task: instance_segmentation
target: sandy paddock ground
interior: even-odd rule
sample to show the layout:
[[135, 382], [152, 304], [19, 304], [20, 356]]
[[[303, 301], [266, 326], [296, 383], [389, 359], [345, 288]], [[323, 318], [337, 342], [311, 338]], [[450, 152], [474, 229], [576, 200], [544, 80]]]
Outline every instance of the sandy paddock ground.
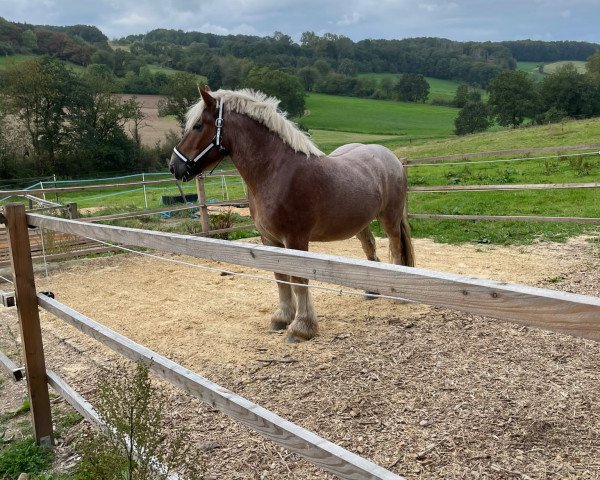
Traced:
[[[313, 340], [297, 345], [286, 345], [283, 335], [265, 332], [277, 298], [274, 283], [212, 272], [145, 257], [123, 255], [67, 263], [38, 278], [38, 290], [52, 290], [59, 301], [292, 421], [409, 479], [479, 478], [600, 479], [600, 347], [598, 343], [444, 309], [384, 300], [365, 301], [361, 298], [313, 290], [313, 298], [320, 321], [320, 334]], [[600, 296], [600, 258], [582, 238], [564, 245], [544, 244], [523, 247], [451, 246], [416, 239], [418, 267]], [[193, 426], [194, 438], [206, 459], [208, 479], [305, 479], [334, 478], [320, 469], [278, 447], [221, 414], [165, 384], [170, 400], [170, 423]], [[93, 402], [96, 369], [115, 363], [118, 357], [47, 313], [42, 316], [48, 366], [58, 372]], [[358, 240], [312, 245], [313, 251], [363, 258]], [[0, 309], [0, 347], [11, 350], [10, 331], [17, 331], [14, 309]], [[173, 256], [165, 256], [197, 264], [270, 277], [267, 272]], [[377, 239], [380, 256], [387, 259], [387, 240]]]

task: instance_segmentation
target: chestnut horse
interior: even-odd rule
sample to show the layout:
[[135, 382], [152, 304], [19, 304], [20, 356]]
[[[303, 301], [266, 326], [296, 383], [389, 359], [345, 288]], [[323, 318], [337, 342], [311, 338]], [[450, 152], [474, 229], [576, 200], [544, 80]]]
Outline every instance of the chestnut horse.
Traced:
[[[183, 138], [175, 148], [170, 161], [170, 170], [176, 178], [185, 181], [218, 164], [228, 154], [248, 187], [250, 212], [265, 245], [308, 251], [310, 241], [332, 241], [358, 236], [368, 260], [378, 261], [374, 238], [369, 228], [370, 222], [377, 217], [389, 237], [390, 251], [393, 263], [414, 267], [414, 257], [407, 215], [407, 180], [404, 166], [389, 149], [378, 145], [347, 144], [327, 155], [323, 154], [278, 108], [279, 101], [262, 93], [249, 90], [211, 92], [207, 89], [199, 91], [202, 99], [188, 110], [186, 128]], [[279, 306], [273, 315], [270, 326], [271, 331], [288, 329], [287, 340], [292, 343], [310, 339], [317, 333], [318, 327], [306, 279], [275, 273], [276, 279], [300, 285], [278, 284]]]

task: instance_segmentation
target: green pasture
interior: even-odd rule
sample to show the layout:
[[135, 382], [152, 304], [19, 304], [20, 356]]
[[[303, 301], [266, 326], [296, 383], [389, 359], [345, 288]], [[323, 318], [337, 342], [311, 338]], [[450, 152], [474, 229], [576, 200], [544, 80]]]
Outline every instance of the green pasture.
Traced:
[[540, 72], [538, 67], [544, 63], [542, 62], [517, 62], [517, 70], [523, 71], [527, 73], [532, 75], [536, 80], [540, 80], [544, 78], [545, 73]]
[[524, 148], [531, 148], [593, 144], [600, 144], [600, 118], [583, 120], [572, 120], [549, 125], [512, 129], [461, 136], [450, 136], [410, 145], [399, 145], [395, 150], [395, 154], [412, 159], [443, 155], [504, 150]]
[[8, 67], [6, 66], [22, 63], [33, 59], [39, 57], [36, 55], [30, 54], [32, 55], [16, 55], [4, 56], [0, 55], [0, 70]]
[[417, 140], [449, 137], [454, 129], [454, 119], [458, 110], [454, 108], [384, 100], [376, 100], [318, 94], [311, 93], [307, 96], [306, 107], [308, 114], [301, 118], [301, 122], [312, 132], [321, 130], [398, 137], [399, 143], [410, 143]]
[[563, 66], [570, 63], [576, 68], [579, 73], [586, 73], [587, 69], [586, 68], [586, 61], [559, 61], [544, 65], [544, 72], [548, 74], [552, 74], [558, 69]]

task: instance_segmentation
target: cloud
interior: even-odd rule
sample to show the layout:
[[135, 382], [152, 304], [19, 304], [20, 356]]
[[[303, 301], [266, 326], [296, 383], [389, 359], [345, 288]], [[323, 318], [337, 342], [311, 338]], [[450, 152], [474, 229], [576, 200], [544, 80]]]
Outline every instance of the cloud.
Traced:
[[244, 34], [264, 36], [279, 30], [297, 40], [303, 31], [329, 32], [347, 36], [355, 40], [370, 38], [443, 37], [458, 40], [495, 41], [522, 38], [547, 38], [563, 40], [582, 40], [600, 42], [600, 31], [596, 24], [600, 14], [600, 2], [593, 0], [506, 0], [500, 2], [487, 2], [480, 0], [367, 0], [305, 0], [301, 2], [292, 0], [194, 0], [0, 0], [0, 15], [9, 20], [37, 24], [68, 25], [79, 24], [95, 25], [111, 38], [143, 33], [158, 28], [204, 31], [220, 34]]
[[359, 13], [355, 12], [352, 12], [352, 14], [344, 14], [342, 18], [335, 23], [339, 26], [345, 26], [352, 25], [358, 23], [361, 17]]

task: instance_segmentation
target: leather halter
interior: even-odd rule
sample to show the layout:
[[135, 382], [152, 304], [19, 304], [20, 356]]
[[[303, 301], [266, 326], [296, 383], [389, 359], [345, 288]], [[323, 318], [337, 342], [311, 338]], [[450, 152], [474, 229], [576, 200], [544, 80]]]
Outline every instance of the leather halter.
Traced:
[[213, 148], [217, 148], [222, 157], [219, 161], [220, 162], [224, 156], [228, 155], [228, 151], [221, 145], [223, 122], [223, 100], [221, 100], [219, 106], [218, 116], [215, 121], [216, 133], [211, 142], [197, 155], [192, 159], [187, 158], [175, 145], [174, 152], [186, 165], [188, 172], [191, 172], [195, 165], [207, 155]]

